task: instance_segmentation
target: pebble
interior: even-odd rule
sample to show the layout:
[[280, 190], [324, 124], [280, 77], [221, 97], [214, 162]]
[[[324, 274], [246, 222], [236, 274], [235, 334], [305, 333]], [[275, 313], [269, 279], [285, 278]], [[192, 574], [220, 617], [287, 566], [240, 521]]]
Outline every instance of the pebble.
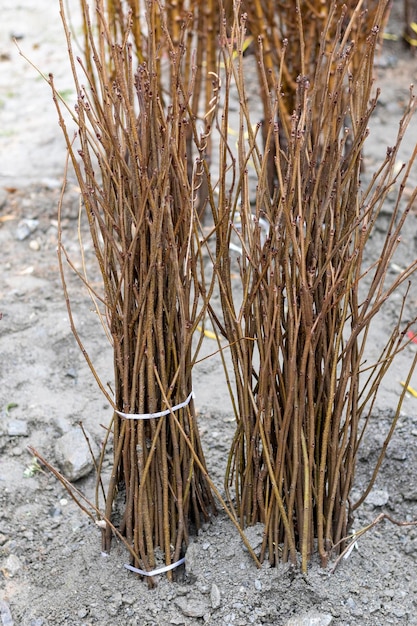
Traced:
[[[245, 529], [245, 535], [252, 549], [255, 551], [262, 545], [264, 528], [264, 525], [259, 523]], [[247, 547], [246, 549], [245, 545], [243, 549], [247, 551]]]
[[225, 549], [222, 554], [222, 558], [226, 560], [230, 560], [231, 559], [235, 556], [235, 548], [232, 544], [231, 546], [226, 546]]
[[407, 460], [407, 451], [406, 447], [397, 444], [391, 447], [392, 448], [388, 447], [386, 454], [387, 459], [392, 459], [400, 461], [404, 461]]
[[33, 530], [25, 530], [21, 532], [21, 536], [29, 541], [33, 541], [34, 539], [34, 534]]
[[20, 456], [24, 453], [23, 452], [22, 448], [18, 446], [14, 446], [11, 450], [11, 456], [19, 457]]
[[188, 597], [180, 597], [175, 600], [175, 603], [185, 616], [189, 617], [200, 618], [204, 617], [204, 615], [210, 612], [209, 606], [205, 601], [201, 599]]
[[[87, 475], [95, 468], [87, 442], [81, 429], [75, 428], [65, 434], [56, 441], [55, 446], [55, 451], [56, 459], [62, 471], [67, 479], [71, 481], [76, 481]], [[96, 459], [99, 454], [98, 448], [90, 434], [86, 432], [93, 453]]]
[[6, 578], [11, 578], [15, 576], [22, 568], [22, 564], [19, 558], [15, 554], [10, 554], [5, 560], [2, 565], [1, 570]]
[[13, 626], [14, 623], [13, 620], [9, 606], [6, 602], [2, 601], [0, 601], [0, 617], [2, 626]]
[[19, 222], [15, 232], [15, 238], [20, 241], [27, 239], [33, 232], [35, 232], [40, 222], [36, 219], [25, 218]]
[[185, 559], [185, 565], [187, 574], [191, 574], [197, 577], [202, 571], [202, 565], [203, 561], [201, 553], [201, 545], [197, 542], [191, 542], [186, 550]]
[[350, 597], [346, 600], [346, 605], [349, 609], [351, 614], [356, 617], [360, 617], [364, 614], [362, 610], [353, 599], [354, 598]]
[[366, 503], [371, 505], [375, 507], [379, 507], [383, 506], [387, 504], [389, 500], [389, 494], [386, 489], [382, 489], [378, 490], [374, 489], [370, 493], [366, 499]]
[[405, 609], [403, 607], [399, 606], [395, 606], [391, 611], [397, 618], [403, 618], [405, 617], [407, 613]]
[[333, 622], [333, 615], [326, 613], [321, 613], [314, 610], [302, 614], [291, 618], [286, 622], [284, 626], [327, 626]]
[[62, 514], [62, 509], [58, 506], [54, 506], [49, 509], [49, 515], [55, 520], [57, 520]]
[[116, 591], [111, 597], [110, 600], [112, 604], [115, 604], [120, 605], [122, 602], [122, 594], [120, 591]]
[[24, 437], [28, 436], [28, 425], [25, 420], [13, 419], [9, 419], [7, 426], [7, 432], [8, 436], [12, 437], [17, 436], [24, 436]]
[[210, 595], [211, 605], [213, 609], [216, 609], [220, 607], [221, 601], [221, 595], [220, 591], [218, 587], [214, 582], [211, 587]]
[[39, 251], [41, 246], [40, 242], [36, 239], [35, 239], [29, 242], [29, 248], [34, 251]]

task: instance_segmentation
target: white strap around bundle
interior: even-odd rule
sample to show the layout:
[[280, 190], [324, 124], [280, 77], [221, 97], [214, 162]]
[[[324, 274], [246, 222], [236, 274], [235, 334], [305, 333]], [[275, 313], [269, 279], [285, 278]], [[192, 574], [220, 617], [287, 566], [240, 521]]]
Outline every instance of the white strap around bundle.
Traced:
[[188, 405], [191, 400], [195, 395], [193, 391], [191, 392], [185, 401], [179, 404], [165, 410], [159, 412], [142, 414], [124, 413], [120, 411], [116, 410], [115, 411], [118, 415], [126, 419], [144, 420], [162, 417], [168, 415], [172, 412], [174, 412]]

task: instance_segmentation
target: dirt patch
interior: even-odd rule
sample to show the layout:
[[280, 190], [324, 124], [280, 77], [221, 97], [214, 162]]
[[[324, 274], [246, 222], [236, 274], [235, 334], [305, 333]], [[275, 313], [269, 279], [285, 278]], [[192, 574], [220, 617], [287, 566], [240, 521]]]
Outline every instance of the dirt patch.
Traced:
[[[27, 1], [2, 13], [2, 43], [1, 53], [0, 140], [0, 294], [2, 359], [0, 365], [0, 614], [3, 626], [159, 625], [180, 624], [192, 626], [204, 623], [225, 626], [299, 624], [376, 625], [394, 623], [417, 624], [417, 582], [416, 578], [417, 528], [396, 526], [384, 520], [358, 540], [348, 559], [342, 561], [334, 573], [313, 562], [306, 577], [289, 566], [256, 569], [231, 522], [222, 512], [196, 536], [187, 554], [187, 568], [177, 572], [177, 583], [171, 584], [161, 577], [158, 587], [151, 591], [122, 565], [129, 559], [122, 545], [115, 541], [110, 555], [100, 555], [100, 530], [85, 516], [51, 475], [35, 471], [26, 445], [32, 445], [54, 463], [54, 441], [82, 421], [99, 446], [103, 438], [103, 425], [110, 421], [110, 409], [100, 393], [70, 331], [57, 262], [57, 207], [64, 160], [64, 149], [47, 88], [18, 55], [9, 35], [20, 36], [22, 45], [46, 71], [57, 70], [64, 89], [71, 87], [58, 15], [52, 15], [48, 3]], [[417, 488], [414, 477], [417, 464], [417, 400], [410, 395], [405, 400], [401, 418], [374, 490], [356, 517], [353, 530], [360, 531], [383, 511], [401, 521], [417, 520]], [[376, 76], [382, 93], [365, 150], [368, 171], [383, 158], [387, 146], [393, 143], [415, 71], [415, 60], [396, 42], [386, 42]], [[194, 381], [200, 426], [210, 472], [221, 490], [225, 462], [233, 432], [233, 419], [219, 358], [213, 357], [196, 366]], [[415, 346], [408, 347], [400, 356], [383, 385], [359, 459], [355, 491], [359, 494], [370, 476], [401, 392], [401, 381], [412, 360]], [[103, 381], [112, 379], [112, 355], [89, 299], [72, 276], [68, 277], [76, 323]], [[79, 264], [77, 235], [78, 189], [70, 181], [64, 204], [64, 237], [69, 251]], [[397, 317], [402, 299], [399, 293], [377, 319], [372, 331], [369, 360], [376, 356]], [[400, 266], [416, 256], [415, 220], [412, 216], [395, 261]], [[376, 259], [389, 214], [389, 204], [369, 247], [369, 258]], [[86, 238], [86, 257], [91, 282], [100, 279]], [[89, 497], [94, 498], [94, 480], [91, 475], [76, 484]], [[406, 160], [416, 136], [410, 132], [401, 153]], [[262, 528], [248, 530], [254, 548], [259, 544]], [[397, 17], [388, 30], [399, 36], [402, 27]], [[412, 317], [417, 300], [412, 291], [407, 315]], [[203, 355], [215, 351], [208, 338], [203, 347]]]

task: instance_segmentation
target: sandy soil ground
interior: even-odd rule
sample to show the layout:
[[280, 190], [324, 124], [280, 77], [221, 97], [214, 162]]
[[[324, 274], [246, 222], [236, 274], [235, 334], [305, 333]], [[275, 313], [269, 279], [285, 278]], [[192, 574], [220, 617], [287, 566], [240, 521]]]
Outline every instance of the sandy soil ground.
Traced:
[[[74, 97], [57, 7], [45, 1], [23, 0], [16, 5], [2, 6], [0, 27], [0, 312], [1, 363], [0, 369], [0, 614], [2, 626], [185, 625], [212, 624], [218, 626], [329, 624], [344, 625], [417, 624], [417, 527], [398, 527], [384, 520], [362, 537], [351, 554], [335, 571], [321, 569], [314, 561], [306, 577], [286, 566], [256, 569], [233, 526], [222, 512], [196, 537], [187, 554], [187, 566], [173, 585], [161, 577], [158, 587], [152, 591], [122, 566], [128, 559], [123, 546], [115, 542], [110, 556], [101, 556], [99, 529], [85, 516], [51, 475], [40, 472], [30, 475], [31, 457], [26, 448], [31, 444], [54, 463], [54, 441], [82, 421], [98, 445], [104, 436], [101, 424], [108, 423], [111, 415], [71, 334], [57, 266], [57, 207], [64, 166], [65, 150], [47, 85], [20, 55], [11, 38], [16, 37], [22, 50], [45, 73], [53, 72], [70, 105]], [[374, 490], [356, 517], [354, 529], [359, 531], [384, 511], [402, 522], [417, 519], [417, 487], [415, 480], [417, 461], [417, 399], [410, 395], [405, 400], [400, 421]], [[397, 41], [386, 41], [375, 81], [383, 90], [366, 147], [366, 164], [370, 172], [383, 158], [387, 145], [392, 145], [416, 70], [415, 60]], [[199, 419], [210, 472], [221, 489], [225, 461], [233, 431], [233, 419], [219, 359], [215, 357], [196, 366], [194, 381]], [[370, 475], [402, 390], [400, 383], [413, 358], [415, 346], [410, 346], [399, 357], [382, 387], [366, 439], [359, 455], [356, 491], [360, 492]], [[112, 355], [87, 297], [72, 278], [68, 278], [76, 322], [103, 380], [112, 380]], [[78, 189], [70, 180], [64, 204], [64, 232], [70, 253], [77, 255]], [[399, 311], [399, 295], [374, 323], [369, 359], [377, 354]], [[412, 215], [399, 251], [399, 264], [416, 258], [416, 218]], [[386, 223], [382, 216], [379, 231], [370, 243], [369, 258], [376, 257]], [[401, 151], [405, 161], [415, 140], [415, 121]], [[95, 484], [91, 475], [76, 483], [90, 498]], [[259, 546], [261, 528], [248, 529], [252, 546]], [[94, 257], [86, 240], [86, 255], [95, 281]], [[402, 27], [397, 15], [389, 30], [399, 36]], [[417, 306], [417, 298], [412, 288], [409, 316]], [[208, 338], [203, 347], [206, 355], [214, 350]], [[417, 388], [416, 375], [411, 384]]]

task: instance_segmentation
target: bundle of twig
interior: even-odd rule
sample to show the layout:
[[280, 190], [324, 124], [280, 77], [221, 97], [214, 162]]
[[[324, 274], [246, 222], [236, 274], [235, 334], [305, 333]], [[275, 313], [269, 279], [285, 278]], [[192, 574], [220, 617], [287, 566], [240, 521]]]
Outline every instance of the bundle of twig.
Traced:
[[[389, 16], [390, 0], [349, 0], [343, 3], [338, 3], [333, 0], [299, 0], [294, 4], [269, 0], [258, 0], [254, 2], [242, 2], [248, 17], [248, 26], [253, 36], [260, 39], [261, 45], [254, 48], [261, 64], [266, 68], [266, 76], [269, 89], [264, 92], [264, 97], [268, 99], [268, 92], [279, 82], [285, 96], [281, 113], [282, 118], [281, 122], [289, 134], [291, 124], [290, 119], [295, 106], [298, 76], [308, 76], [312, 80], [315, 75], [320, 48], [324, 47], [327, 53], [331, 54], [334, 40], [339, 37], [345, 43], [352, 40], [359, 44], [365, 41], [373, 26], [377, 23], [381, 34]], [[359, 60], [352, 58], [352, 64], [357, 64]]]
[[[280, 125], [281, 143], [290, 142], [291, 128], [291, 116], [297, 105], [298, 77], [306, 77], [312, 85], [316, 77], [319, 81], [317, 88], [323, 88], [324, 65], [322, 73], [317, 74], [316, 69], [320, 58], [324, 55], [331, 57], [335, 40], [339, 40], [342, 50], [351, 40], [365, 53], [364, 45], [372, 27], [377, 26], [381, 36], [389, 16], [390, 0], [351, 0], [341, 3], [330, 0], [298, 0], [294, 3], [259, 0], [252, 2], [243, 0], [242, 5], [247, 14], [247, 23], [251, 33], [260, 44], [254, 48], [257, 57], [265, 121], [270, 113], [269, 94], [279, 85], [282, 95], [277, 113]], [[360, 60], [360, 55], [353, 55], [350, 61], [352, 73], [356, 70]], [[269, 174], [270, 186], [276, 181], [271, 154]], [[337, 76], [337, 68], [326, 65], [329, 76], [329, 88], [332, 88], [330, 75]], [[346, 105], [349, 99], [347, 92], [339, 93], [339, 98], [344, 97]], [[316, 113], [313, 109], [313, 130], [317, 133], [314, 127]]]
[[[147, 0], [130, 0], [126, 3], [116, 0], [106, 0], [99, 4], [99, 11], [105, 10], [109, 30], [114, 41], [122, 41], [127, 38], [131, 41], [132, 52], [139, 64], [147, 61], [151, 54], [158, 78], [158, 86], [162, 100], [166, 96], [169, 102], [171, 91], [176, 89], [176, 84], [172, 83], [170, 73], [165, 72], [167, 58], [174, 48], [180, 53], [176, 61], [181, 67], [180, 71], [182, 83], [188, 91], [187, 105], [192, 118], [201, 120], [204, 113], [210, 110], [211, 106], [213, 73], [217, 71], [218, 35], [221, 10], [219, 0], [180, 0], [174, 3], [147, 2]], [[94, 80], [95, 72], [93, 66], [94, 51], [91, 45], [91, 24], [86, 0], [80, 0], [83, 9], [84, 57], [91, 79]], [[191, 126], [188, 126], [186, 141], [189, 179], [191, 179], [195, 149]], [[204, 177], [197, 191], [200, 214], [204, 211], [207, 193], [207, 184]], [[204, 156], [209, 160], [211, 145], [211, 137], [208, 133], [205, 143]], [[110, 72], [114, 70], [111, 55], [105, 56], [102, 62], [106, 61]]]
[[[182, 50], [171, 43], [167, 63], [172, 90], [169, 97], [162, 93], [157, 46], [152, 33], [153, 8], [148, 14], [148, 61], [135, 69], [126, 29], [123, 40], [115, 40], [110, 30], [103, 4], [98, 0], [96, 8], [97, 25], [92, 24], [84, 4], [84, 19], [88, 27], [89, 68], [84, 70], [87, 87], [83, 87], [78, 77], [67, 26], [66, 31], [78, 97], [75, 121], [78, 128], [81, 162], [65, 125], [58, 99], [57, 108], [81, 191], [95, 252], [102, 275], [104, 296], [100, 296], [90, 287], [109, 329], [114, 349], [115, 388], [113, 426], [114, 464], [105, 502], [104, 519], [112, 520], [115, 503], [121, 507], [121, 518], [117, 526], [133, 548], [136, 568], [149, 572], [156, 566], [156, 547], [162, 548], [166, 567], [180, 560], [191, 530], [197, 530], [215, 508], [207, 479], [192, 397], [192, 335], [206, 307], [206, 297], [201, 289], [200, 249], [195, 233], [195, 192], [201, 179], [201, 170], [196, 167], [190, 180], [187, 170], [186, 143], [191, 92], [184, 89], [180, 73]], [[103, 549], [109, 549], [112, 532], [108, 523], [103, 538]]]
[[[413, 93], [396, 141], [367, 188], [360, 190], [361, 155], [369, 120], [377, 101], [371, 95], [373, 60], [379, 30], [372, 28], [363, 46], [357, 48], [336, 36], [329, 54], [330, 20], [324, 31], [312, 84], [303, 76], [297, 83], [297, 104], [290, 121], [289, 141], [281, 146], [277, 117], [283, 92], [279, 83], [270, 94], [265, 153], [273, 149], [278, 187], [272, 199], [268, 182], [268, 162], [258, 146], [246, 102], [242, 45], [245, 25], [236, 13], [232, 37], [240, 54], [234, 62], [229, 46], [223, 57], [229, 76], [233, 76], [239, 92], [240, 110], [238, 157], [231, 163], [226, 144], [221, 146], [220, 204], [214, 212], [217, 240], [216, 268], [221, 290], [223, 321], [212, 311], [213, 319], [230, 343], [236, 384], [237, 428], [230, 455], [227, 480], [242, 525], [264, 522], [265, 529], [260, 558], [275, 564], [281, 559], [296, 562], [299, 549], [304, 572], [316, 544], [324, 565], [334, 545], [340, 547], [347, 534], [354, 506], [349, 499], [354, 477], [358, 447], [379, 386], [393, 358], [403, 346], [407, 326], [401, 330], [401, 313], [377, 364], [361, 372], [370, 324], [385, 302], [417, 267], [416, 261], [391, 282], [387, 285], [387, 272], [417, 189], [405, 207], [401, 203], [404, 185], [417, 154], [417, 147], [404, 173], [387, 234], [377, 263], [366, 267], [366, 246], [388, 193], [399, 174], [394, 172], [399, 145], [416, 105]], [[229, 246], [232, 235], [240, 238], [241, 252], [239, 262], [242, 297], [239, 301], [233, 284]], [[250, 158], [257, 174], [256, 205], [251, 208], [247, 170]], [[222, 125], [222, 137], [228, 137], [227, 100]], [[226, 179], [227, 161], [237, 171], [231, 182]]]

